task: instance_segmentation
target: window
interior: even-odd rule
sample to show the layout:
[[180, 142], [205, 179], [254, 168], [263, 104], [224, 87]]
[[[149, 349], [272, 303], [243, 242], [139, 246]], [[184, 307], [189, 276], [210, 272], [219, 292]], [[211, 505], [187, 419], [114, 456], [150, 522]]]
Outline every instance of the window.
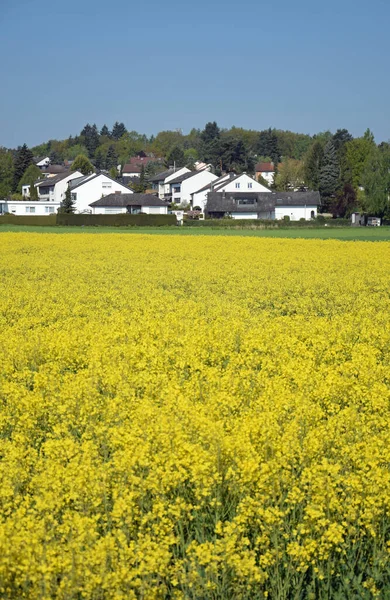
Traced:
[[121, 212], [120, 208], [114, 207], [108, 207], [110, 208], [105, 208], [105, 214], [116, 214]]
[[71, 197], [72, 201], [76, 201], [77, 199], [77, 193], [71, 193]]
[[252, 189], [252, 183], [248, 183], [248, 188], [251, 189]]
[[35, 213], [35, 207], [30, 206], [26, 206], [26, 213]]
[[311, 210], [311, 218], [314, 219], [315, 217], [315, 211], [313, 210]]
[[235, 186], [236, 189], [239, 189], [240, 187], [240, 183], [236, 183]]
[[54, 213], [54, 207], [45, 207], [45, 213]]
[[237, 204], [240, 205], [254, 205], [256, 204], [256, 200], [253, 198], [240, 198], [242, 199], [238, 199]]
[[112, 182], [103, 182], [102, 184], [102, 188], [104, 189], [111, 188], [112, 186]]

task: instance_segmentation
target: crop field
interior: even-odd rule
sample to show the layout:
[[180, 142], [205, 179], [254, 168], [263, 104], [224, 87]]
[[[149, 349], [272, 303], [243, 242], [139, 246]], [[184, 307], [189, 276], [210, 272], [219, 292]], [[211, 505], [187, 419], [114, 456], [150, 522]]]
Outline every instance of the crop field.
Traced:
[[0, 598], [37, 600], [166, 600], [250, 600], [254, 599], [291, 600], [390, 598], [390, 243], [219, 236], [123, 234], [49, 234], [13, 232], [0, 234]]

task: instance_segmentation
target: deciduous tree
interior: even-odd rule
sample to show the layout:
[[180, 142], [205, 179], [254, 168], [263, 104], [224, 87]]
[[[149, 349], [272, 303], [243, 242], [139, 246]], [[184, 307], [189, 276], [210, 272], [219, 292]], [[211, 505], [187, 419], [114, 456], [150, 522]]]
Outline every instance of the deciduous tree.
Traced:
[[94, 171], [93, 166], [89, 160], [85, 155], [78, 155], [74, 161], [71, 166], [71, 171], [80, 171], [83, 175], [87, 175], [93, 172]]

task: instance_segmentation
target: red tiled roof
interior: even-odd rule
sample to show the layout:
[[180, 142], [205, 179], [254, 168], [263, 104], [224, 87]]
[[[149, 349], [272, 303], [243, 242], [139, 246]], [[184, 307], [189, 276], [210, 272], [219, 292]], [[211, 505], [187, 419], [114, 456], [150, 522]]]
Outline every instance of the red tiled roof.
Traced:
[[270, 163], [258, 163], [255, 168], [256, 172], [274, 172], [274, 166], [272, 162]]

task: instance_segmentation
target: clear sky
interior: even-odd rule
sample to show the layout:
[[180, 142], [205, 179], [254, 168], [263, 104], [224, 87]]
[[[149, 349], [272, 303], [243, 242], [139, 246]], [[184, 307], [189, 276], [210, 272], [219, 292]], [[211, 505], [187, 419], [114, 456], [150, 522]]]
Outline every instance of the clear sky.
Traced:
[[311, 134], [328, 129], [347, 128], [357, 137], [369, 126], [379, 141], [390, 139], [390, 60], [389, 40], [390, 0], [245, 0], [238, 2], [215, 0], [180, 1], [176, 0], [118, 0], [111, 2], [100, 0], [0, 0], [0, 145], [15, 147], [25, 142], [31, 146], [52, 138], [60, 139], [77, 134], [87, 122], [111, 126], [116, 120], [123, 121], [127, 127], [149, 135], [162, 130], [179, 128], [186, 132], [215, 119], [221, 127], [239, 126], [255, 129], [273, 127]]

